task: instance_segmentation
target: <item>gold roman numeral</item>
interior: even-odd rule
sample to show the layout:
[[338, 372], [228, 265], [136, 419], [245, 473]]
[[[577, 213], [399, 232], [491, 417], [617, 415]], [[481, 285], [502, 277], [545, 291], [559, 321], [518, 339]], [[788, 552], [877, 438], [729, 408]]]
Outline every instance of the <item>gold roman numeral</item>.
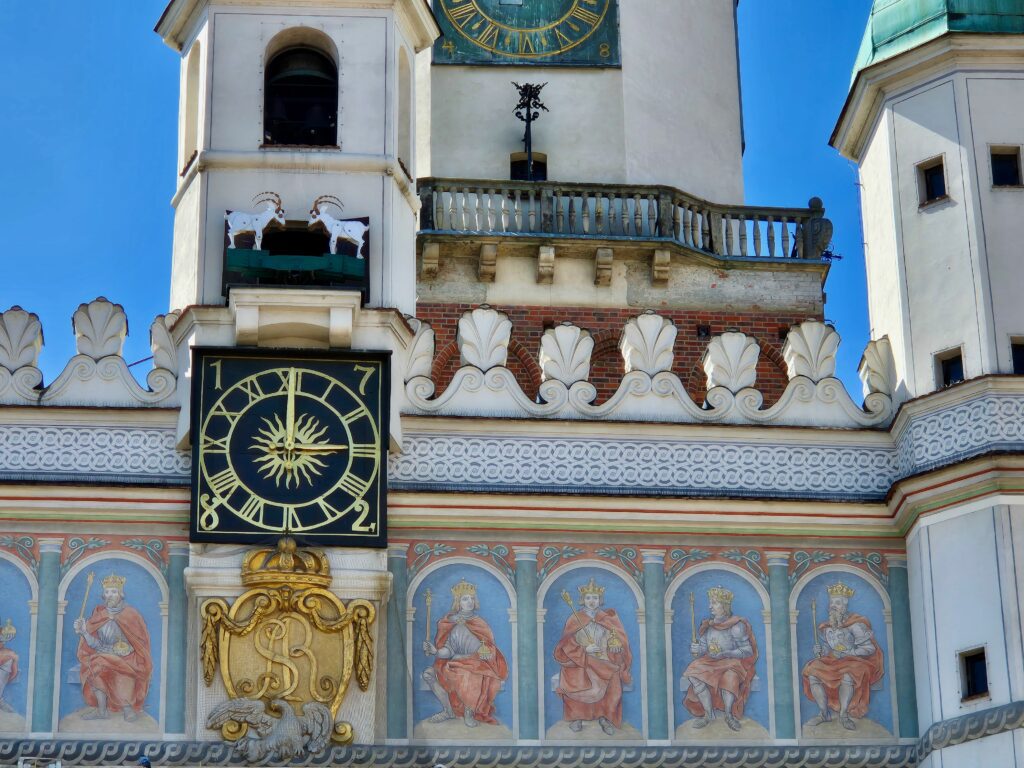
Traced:
[[570, 15], [593, 27], [600, 21], [600, 16], [593, 12], [579, 6], [576, 6]]
[[363, 496], [369, 485], [366, 480], [351, 473], [346, 473], [338, 483], [337, 487], [343, 490], [350, 495], [357, 499]]
[[210, 453], [228, 453], [228, 437], [226, 436], [222, 438], [213, 438], [208, 436], [204, 436], [204, 441], [202, 447], [203, 452]]
[[559, 28], [555, 27], [553, 31], [557, 39], [562, 43], [562, 47], [569, 46], [573, 45], [573, 41], [563, 33], [561, 31]]
[[497, 41], [499, 30], [497, 26], [492, 23], [488, 23], [484, 30], [477, 35], [477, 42], [486, 46], [493, 46]]
[[379, 448], [377, 444], [369, 443], [358, 443], [352, 445], [350, 455], [355, 458], [377, 458], [379, 454]]
[[527, 53], [531, 54], [535, 53], [534, 45], [531, 36], [524, 32], [520, 31], [519, 37], [518, 53], [523, 54]]
[[227, 468], [209, 477], [208, 482], [210, 487], [219, 498], [227, 499], [240, 486], [240, 482], [232, 469]]
[[361, 418], [370, 416], [369, 412], [364, 405], [359, 405], [354, 409], [341, 417], [346, 426]]
[[283, 505], [282, 509], [283, 515], [283, 526], [285, 532], [296, 530], [303, 530], [303, 526], [299, 517], [297, 507], [289, 505]]
[[211, 410], [211, 416], [222, 417], [228, 421], [229, 425], [233, 426], [238, 420], [241, 414], [239, 412], [235, 412], [228, 410], [222, 401], [217, 402]]
[[260, 497], [252, 496], [247, 499], [245, 503], [238, 511], [239, 516], [256, 525], [262, 526], [264, 521], [265, 502]]
[[452, 20], [460, 27], [464, 28], [469, 21], [476, 15], [476, 9], [472, 2], [468, 2], [457, 7], [451, 8], [448, 12]]

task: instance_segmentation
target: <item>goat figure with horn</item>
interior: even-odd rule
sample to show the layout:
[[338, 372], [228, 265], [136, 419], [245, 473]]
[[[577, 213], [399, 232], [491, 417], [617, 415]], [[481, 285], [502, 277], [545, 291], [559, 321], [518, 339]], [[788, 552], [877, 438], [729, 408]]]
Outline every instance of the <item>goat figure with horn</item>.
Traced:
[[263, 233], [266, 227], [273, 221], [281, 227], [285, 227], [285, 216], [280, 195], [274, 192], [268, 191], [256, 194], [253, 199], [253, 205], [265, 204], [264, 208], [251, 211], [231, 211], [225, 214], [228, 230], [229, 248], [236, 249], [235, 240], [236, 235], [243, 233], [252, 232], [254, 236], [255, 250], [261, 250]]
[[332, 255], [337, 253], [338, 240], [343, 240], [356, 246], [356, 255], [357, 259], [363, 259], [362, 249], [364, 236], [369, 227], [359, 221], [346, 221], [338, 219], [321, 207], [327, 205], [335, 205], [341, 212], [344, 208], [342, 201], [333, 195], [321, 195], [314, 200], [310, 211], [309, 228], [321, 227], [330, 237], [329, 248]]

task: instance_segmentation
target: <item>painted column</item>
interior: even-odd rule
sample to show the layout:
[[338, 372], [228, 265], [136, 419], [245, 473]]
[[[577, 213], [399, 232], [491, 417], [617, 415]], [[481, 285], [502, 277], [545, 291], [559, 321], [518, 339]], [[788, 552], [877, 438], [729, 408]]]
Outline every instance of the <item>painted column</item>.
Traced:
[[189, 546], [187, 542], [169, 542], [168, 547], [168, 559], [167, 582], [169, 599], [168, 612], [167, 687], [165, 731], [170, 734], [183, 734], [185, 730], [185, 704], [188, 614], [184, 573], [189, 561]]
[[772, 639], [772, 669], [774, 685], [774, 706], [776, 738], [789, 739], [796, 737], [794, 717], [794, 686], [792, 668], [792, 650], [789, 602], [790, 598], [789, 567], [790, 552], [767, 551]]
[[899, 721], [899, 736], [917, 738], [919, 728], [916, 704], [916, 685], [913, 655], [909, 598], [909, 585], [906, 555], [886, 555], [888, 570], [888, 589], [891, 605], [893, 636], [893, 657]]
[[408, 581], [407, 560], [408, 544], [390, 544], [388, 550], [388, 568], [392, 578], [392, 593], [387, 612], [387, 739], [407, 739], [409, 735], [407, 717], [407, 697], [411, 694], [407, 687], [405, 643], [407, 592]]
[[60, 560], [63, 538], [44, 538], [39, 540], [40, 554], [38, 577], [39, 595], [33, 682], [33, 699], [31, 729], [33, 733], [44, 733], [53, 731], [52, 722], [56, 668], [58, 593], [60, 577]]
[[539, 713], [537, 623], [537, 600], [538, 578], [537, 560], [539, 547], [525, 546], [514, 546], [513, 550], [515, 557], [515, 582], [518, 620], [516, 624], [518, 654], [517, 658], [518, 714], [519, 738], [523, 740], [538, 740]]
[[667, 689], [668, 673], [666, 668], [665, 609], [665, 554], [664, 550], [641, 550], [643, 569], [643, 582], [646, 646], [648, 738], [652, 740], [665, 740], [669, 739], [668, 726]]

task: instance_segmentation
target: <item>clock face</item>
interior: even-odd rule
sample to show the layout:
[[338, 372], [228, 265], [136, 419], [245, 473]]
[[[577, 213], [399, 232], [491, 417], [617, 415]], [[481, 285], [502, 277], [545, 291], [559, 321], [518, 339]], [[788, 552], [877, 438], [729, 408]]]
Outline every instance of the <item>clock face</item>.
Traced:
[[589, 66], [615, 66], [619, 65], [617, 0], [435, 0], [435, 9], [443, 34], [435, 47], [435, 63], [477, 64], [496, 63]]
[[234, 349], [194, 349], [192, 541], [229, 541], [251, 543], [274, 540], [287, 533], [305, 544], [386, 546], [385, 514], [388, 383], [388, 356], [380, 353], [321, 356], [304, 352], [288, 357]]

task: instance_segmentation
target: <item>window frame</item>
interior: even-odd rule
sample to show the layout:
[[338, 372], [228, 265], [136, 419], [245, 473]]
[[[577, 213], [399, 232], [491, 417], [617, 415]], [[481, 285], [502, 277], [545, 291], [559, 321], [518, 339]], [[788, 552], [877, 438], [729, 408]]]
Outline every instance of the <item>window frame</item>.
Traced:
[[[915, 166], [918, 188], [919, 209], [921, 209], [945, 202], [951, 199], [949, 193], [949, 182], [944, 153], [919, 162]], [[943, 194], [935, 197], [928, 197], [927, 180], [928, 171], [941, 167], [943, 183]]]
[[[956, 658], [958, 673], [960, 701], [961, 706], [969, 706], [981, 702], [991, 700], [991, 690], [987, 649], [987, 644], [981, 644], [956, 651]], [[969, 675], [967, 663], [968, 659], [979, 655], [983, 658], [985, 669], [985, 690], [973, 693], [968, 693], [969, 685]]]
[[[958, 345], [933, 354], [934, 368], [934, 377], [937, 389], [943, 389], [954, 386], [967, 380], [964, 358], [963, 345]], [[962, 378], [958, 380], [946, 382], [944, 366], [947, 363], [959, 357], [960, 359]]]
[[[1024, 189], [1024, 168], [1021, 157], [1021, 145], [1010, 143], [988, 143], [990, 184], [993, 190], [1001, 190]], [[1017, 173], [1017, 184], [996, 184], [995, 169], [993, 161], [996, 155], [1007, 156], [1012, 156], [1016, 157]]]

